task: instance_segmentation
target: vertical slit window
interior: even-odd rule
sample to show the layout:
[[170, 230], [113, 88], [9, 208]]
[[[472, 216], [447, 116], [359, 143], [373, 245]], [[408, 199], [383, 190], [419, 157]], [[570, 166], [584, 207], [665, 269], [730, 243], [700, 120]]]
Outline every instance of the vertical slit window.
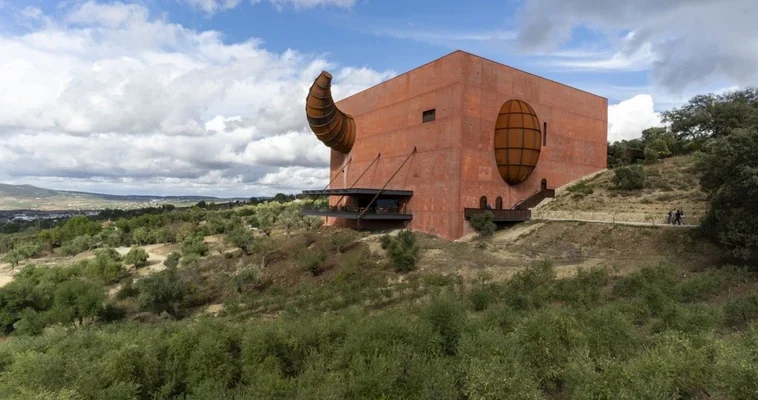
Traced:
[[543, 146], [546, 146], [547, 142], [547, 122], [544, 122], [543, 125]]

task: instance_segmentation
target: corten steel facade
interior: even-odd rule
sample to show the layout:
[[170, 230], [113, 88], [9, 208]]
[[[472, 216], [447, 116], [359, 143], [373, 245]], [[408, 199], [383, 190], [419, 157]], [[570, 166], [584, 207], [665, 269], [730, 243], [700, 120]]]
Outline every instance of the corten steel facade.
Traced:
[[[498, 197], [502, 197], [502, 208], [509, 209], [541, 188], [544, 178], [551, 189], [607, 167], [607, 99], [461, 51], [457, 51], [336, 103], [337, 108], [354, 119], [356, 135], [349, 153], [331, 150], [331, 189], [350, 188], [381, 188], [413, 191], [405, 204], [412, 214], [412, 220], [407, 222], [407, 227], [449, 239], [456, 239], [474, 231], [464, 217], [464, 208], [479, 208], [482, 195], [494, 209]], [[543, 130], [538, 163], [526, 180], [516, 185], [507, 184], [498, 169], [495, 153], [496, 120], [507, 100], [520, 100], [532, 107]], [[326, 224], [356, 227], [357, 220], [327, 217]], [[330, 205], [350, 204], [351, 198], [330, 197]], [[434, 109], [434, 121], [423, 122], [422, 113]], [[363, 228], [380, 222], [360, 220]], [[397, 169], [416, 147], [416, 151], [402, 168]], [[397, 171], [396, 176], [387, 184], [387, 180]]]

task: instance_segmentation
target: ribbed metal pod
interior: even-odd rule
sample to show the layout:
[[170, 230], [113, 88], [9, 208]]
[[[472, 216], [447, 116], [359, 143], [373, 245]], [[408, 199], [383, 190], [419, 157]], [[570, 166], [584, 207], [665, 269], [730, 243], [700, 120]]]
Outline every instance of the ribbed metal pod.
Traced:
[[344, 153], [349, 153], [354, 143], [356, 131], [354, 119], [337, 108], [330, 92], [332, 75], [323, 70], [311, 86], [306, 101], [306, 114], [310, 128], [325, 145], [337, 151]]
[[519, 100], [508, 100], [502, 106], [496, 122], [494, 142], [495, 157], [499, 172], [504, 180], [511, 185], [519, 184], [526, 180], [534, 169], [538, 161], [542, 145], [540, 123], [534, 109], [526, 102]]

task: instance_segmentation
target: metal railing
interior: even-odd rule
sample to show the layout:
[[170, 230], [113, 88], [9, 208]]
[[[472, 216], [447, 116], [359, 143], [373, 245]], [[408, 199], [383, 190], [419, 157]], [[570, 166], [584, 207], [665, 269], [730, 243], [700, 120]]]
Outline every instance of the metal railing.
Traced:
[[464, 210], [464, 217], [468, 219], [477, 214], [486, 212], [488, 211], [492, 213], [494, 217], [493, 220], [497, 222], [516, 221], [526, 221], [531, 219], [531, 210], [505, 209], [496, 209], [466, 208]]
[[341, 205], [335, 206], [314, 206], [306, 205], [301, 210], [306, 211], [324, 213], [345, 213], [363, 215], [369, 214], [374, 215], [407, 215], [412, 214], [411, 208], [406, 206], [400, 207], [368, 207], [346, 206]]
[[555, 198], [555, 189], [542, 189], [535, 192], [531, 195], [525, 199], [516, 204], [513, 208], [520, 210], [526, 210], [530, 209], [534, 207], [541, 202], [546, 198]]

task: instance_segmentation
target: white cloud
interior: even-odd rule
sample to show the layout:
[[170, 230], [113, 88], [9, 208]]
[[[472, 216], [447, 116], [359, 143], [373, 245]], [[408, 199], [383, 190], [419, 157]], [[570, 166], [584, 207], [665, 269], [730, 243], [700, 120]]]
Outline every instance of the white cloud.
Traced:
[[[275, 8], [281, 11], [285, 9], [285, 7], [290, 6], [296, 10], [310, 9], [322, 6], [331, 6], [341, 8], [351, 9], [355, 4], [357, 0], [268, 0]], [[199, 9], [209, 14], [213, 14], [217, 12], [233, 9], [242, 4], [242, 0], [179, 0], [194, 8]], [[255, 5], [263, 1], [261, 0], [250, 0], [250, 4]]]
[[649, 69], [655, 59], [649, 43], [637, 49], [632, 53], [622, 51], [618, 51], [612, 54], [591, 54], [587, 53], [583, 54], [579, 57], [561, 57], [554, 54], [550, 54], [551, 64], [565, 70], [591, 70], [596, 71], [600, 70], [615, 71], [644, 71]]
[[297, 10], [304, 9], [309, 9], [321, 6], [331, 6], [350, 9], [356, 4], [356, 0], [269, 0], [274, 6], [280, 9], [288, 5], [293, 7]]
[[608, 141], [612, 143], [616, 141], [636, 139], [640, 137], [642, 131], [650, 127], [663, 126], [660, 114], [655, 112], [653, 98], [647, 94], [640, 94], [616, 104], [609, 106], [608, 113]]
[[[323, 68], [335, 74], [334, 95], [340, 99], [394, 76], [394, 72], [380, 72], [365, 68], [341, 67], [323, 58], [290, 50], [277, 54], [262, 48], [259, 40], [225, 44], [217, 31], [196, 32], [161, 19], [151, 19], [145, 7], [120, 3], [102, 4], [87, 2], [64, 16], [24, 34], [0, 34], [0, 127], [0, 180], [17, 183], [58, 183], [67, 187], [73, 184], [121, 193], [130, 188], [140, 192], [163, 191], [161, 184], [183, 193], [200, 191], [228, 195], [258, 195], [278, 189], [259, 182], [263, 177], [287, 167], [289, 171], [323, 169], [328, 165], [328, 151], [307, 128], [303, 105], [309, 85]], [[303, 177], [302, 188], [307, 188], [320, 175], [292, 173], [294, 178]], [[126, 186], [123, 179], [134, 179]], [[299, 187], [293, 180], [289, 187]]]
[[520, 26], [518, 39], [521, 49], [529, 52], [559, 49], [574, 39], [575, 28], [581, 27], [602, 35], [608, 41], [608, 53], [606, 57], [566, 65], [571, 68], [610, 70], [651, 70], [654, 83], [677, 93], [699, 86], [710, 85], [722, 80], [738, 86], [755, 85], [758, 81], [758, 42], [746, 39], [758, 36], [758, 8], [753, 0], [673, 0], [667, 1], [643, 0], [638, 1], [618, 0], [526, 0], [518, 18]]
[[284, 189], [288, 189], [302, 186], [304, 182], [309, 186], [313, 187], [318, 186], [323, 186], [328, 183], [329, 171], [322, 168], [316, 169], [312, 168], [306, 169], [301, 168], [283, 167], [277, 171], [269, 173], [259, 180], [259, 184], [270, 185]]
[[407, 39], [435, 44], [440, 44], [454, 42], [481, 42], [510, 41], [516, 38], [516, 32], [504, 30], [476, 31], [444, 30], [446, 31], [422, 31], [403, 29], [395, 30], [378, 31], [377, 34], [384, 35], [400, 39]]
[[228, 10], [237, 7], [241, 2], [241, 0], [182, 0], [191, 6], [202, 10], [207, 13], [214, 13], [218, 11]]

